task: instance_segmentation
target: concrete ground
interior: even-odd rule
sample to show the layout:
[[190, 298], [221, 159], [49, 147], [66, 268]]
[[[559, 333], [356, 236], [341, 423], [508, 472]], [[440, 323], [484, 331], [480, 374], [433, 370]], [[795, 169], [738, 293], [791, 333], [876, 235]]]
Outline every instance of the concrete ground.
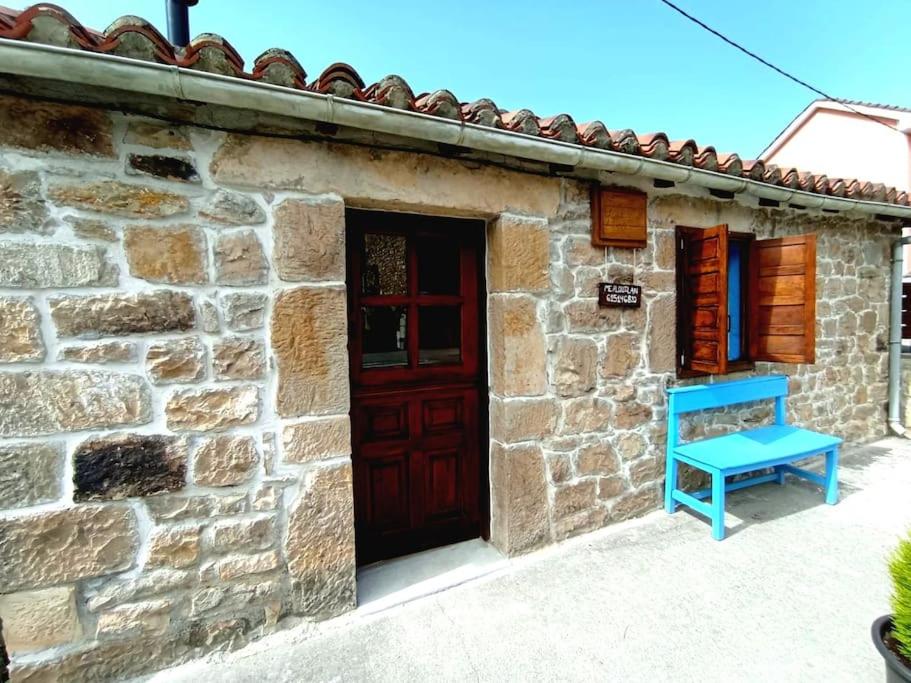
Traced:
[[835, 507], [824, 505], [819, 489], [790, 478], [786, 487], [769, 484], [729, 495], [726, 541], [713, 542], [707, 522], [684, 511], [671, 516], [659, 511], [641, 520], [590, 534], [509, 562], [493, 573], [450, 589], [372, 614], [363, 609], [319, 625], [304, 625], [273, 635], [234, 653], [217, 655], [157, 674], [152, 681], [459, 681], [594, 680], [617, 681], [883, 681], [883, 665], [868, 636], [872, 620], [888, 610], [889, 587], [885, 561], [897, 538], [911, 526], [911, 441], [888, 439], [844, 455], [841, 469], [842, 501]]

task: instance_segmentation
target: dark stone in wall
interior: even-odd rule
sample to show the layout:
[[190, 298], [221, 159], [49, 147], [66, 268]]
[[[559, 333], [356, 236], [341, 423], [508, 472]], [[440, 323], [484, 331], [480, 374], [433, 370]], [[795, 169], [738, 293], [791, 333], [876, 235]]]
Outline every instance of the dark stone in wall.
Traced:
[[8, 654], [6, 650], [5, 643], [3, 636], [3, 623], [1, 618], [0, 621], [0, 683], [6, 683], [9, 679], [9, 672], [8, 667], [10, 662]]
[[74, 455], [74, 480], [75, 486], [74, 499], [78, 502], [94, 500], [113, 500], [178, 490], [184, 487], [186, 478], [186, 447], [184, 442], [176, 437], [128, 434], [86, 441], [79, 445]]
[[167, 179], [193, 183], [200, 182], [199, 174], [193, 164], [188, 160], [160, 155], [151, 155], [129, 154], [128, 163], [131, 168], [141, 173]]

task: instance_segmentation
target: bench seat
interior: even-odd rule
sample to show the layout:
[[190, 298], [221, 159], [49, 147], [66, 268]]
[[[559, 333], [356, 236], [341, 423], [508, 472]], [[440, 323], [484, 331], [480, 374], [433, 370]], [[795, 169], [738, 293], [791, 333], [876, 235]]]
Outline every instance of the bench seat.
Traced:
[[730, 475], [761, 469], [826, 452], [843, 443], [841, 438], [788, 425], [771, 425], [687, 443], [673, 448], [679, 459], [702, 469], [707, 468], [721, 470]]
[[[722, 540], [725, 534], [724, 513], [726, 493], [747, 487], [773, 481], [784, 485], [786, 473], [795, 475], [822, 486], [826, 503], [835, 505], [838, 500], [837, 468], [839, 447], [843, 440], [838, 437], [788, 425], [786, 421], [786, 400], [788, 393], [788, 378], [781, 375], [771, 375], [724, 382], [668, 388], [668, 427], [665, 495], [665, 510], [672, 514], [681, 504], [711, 518], [713, 539]], [[767, 399], [775, 399], [775, 424], [687, 443], [680, 443], [679, 419], [684, 414], [732, 406]], [[688, 492], [678, 488], [678, 466], [680, 462], [707, 472], [711, 478], [711, 488]], [[825, 475], [795, 466], [791, 463], [812, 456], [824, 456]], [[729, 481], [728, 477], [769, 469], [774, 471]]]

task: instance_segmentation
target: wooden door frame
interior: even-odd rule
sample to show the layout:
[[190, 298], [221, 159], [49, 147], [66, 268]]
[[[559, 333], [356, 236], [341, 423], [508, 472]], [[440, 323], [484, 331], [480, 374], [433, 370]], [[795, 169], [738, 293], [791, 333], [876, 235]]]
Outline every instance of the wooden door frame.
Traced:
[[[476, 343], [475, 356], [478, 399], [477, 421], [478, 457], [478, 513], [480, 537], [486, 541], [490, 541], [490, 514], [491, 508], [490, 471], [489, 362], [488, 345], [488, 298], [487, 281], [489, 221], [484, 218], [454, 217], [372, 208], [345, 207], [346, 272], [346, 304], [348, 312], [348, 336], [349, 360], [355, 355], [352, 345], [359, 337], [354, 326], [360, 320], [353, 310], [359, 302], [359, 272], [351, 265], [359, 262], [353, 253], [360, 245], [359, 235], [363, 232], [360, 219], [368, 215], [377, 221], [371, 225], [371, 231], [382, 232], [394, 227], [394, 221], [412, 226], [423, 220], [432, 221], [439, 234], [448, 235], [447, 224], [463, 236], [466, 228], [474, 230], [470, 243], [477, 252], [474, 279], [476, 286]], [[365, 386], [357, 363], [349, 362], [349, 395], [352, 401], [349, 416], [353, 423], [354, 392]], [[427, 373], [429, 381], [435, 374], [442, 381], [453, 378], [444, 371], [440, 373]]]

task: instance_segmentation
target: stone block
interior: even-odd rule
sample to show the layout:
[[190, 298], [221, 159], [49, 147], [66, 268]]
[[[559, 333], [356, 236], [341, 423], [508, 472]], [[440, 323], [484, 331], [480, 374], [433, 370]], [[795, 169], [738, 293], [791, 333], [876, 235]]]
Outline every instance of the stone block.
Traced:
[[75, 598], [75, 590], [72, 585], [0, 595], [0, 619], [3, 625], [3, 637], [11, 655], [20, 655], [31, 652], [68, 644], [79, 639], [82, 634], [77, 612]]
[[561, 179], [514, 172], [492, 166], [467, 165], [462, 161], [434, 156], [332, 143], [284, 140], [244, 135], [229, 135], [215, 154], [209, 171], [217, 184], [257, 188], [298, 190], [314, 194], [337, 193], [350, 203], [367, 202], [389, 209], [444, 210], [463, 215], [496, 215], [506, 212], [548, 217], [556, 214], [560, 203]]
[[231, 556], [217, 561], [212, 565], [202, 570], [205, 576], [209, 574], [221, 581], [228, 581], [247, 576], [265, 573], [277, 569], [281, 564], [281, 558], [278, 551], [273, 550], [255, 554]]
[[77, 247], [58, 244], [49, 244], [2, 242], [0, 246], [0, 287], [57, 289], [99, 286], [113, 286], [117, 284], [119, 270], [106, 260], [104, 250], [96, 247]]
[[527, 399], [500, 399], [492, 396], [490, 403], [490, 415], [491, 437], [503, 443], [511, 443], [529, 440], [540, 440], [553, 435], [557, 417], [557, 402], [551, 398]]
[[253, 198], [239, 193], [219, 189], [199, 212], [200, 217], [213, 222], [229, 225], [257, 225], [266, 222], [266, 213]]
[[659, 488], [654, 485], [648, 485], [639, 490], [625, 495], [615, 501], [611, 507], [611, 521], [620, 521], [643, 515], [656, 509], [660, 506]]
[[553, 508], [555, 518], [562, 519], [595, 506], [597, 487], [597, 480], [588, 479], [558, 487], [553, 491]]
[[606, 477], [599, 478], [598, 483], [598, 497], [602, 500], [609, 500], [618, 497], [627, 491], [628, 485], [623, 476], [618, 474]]
[[592, 245], [590, 237], [584, 236], [566, 238], [563, 244], [563, 259], [566, 264], [571, 267], [582, 266], [605, 266], [607, 250], [603, 247], [596, 247]]
[[67, 296], [51, 298], [49, 304], [52, 319], [60, 336], [90, 338], [159, 332], [185, 331], [193, 328], [197, 320], [192, 299], [188, 294], [165, 290], [133, 294], [113, 294], [89, 296]]
[[187, 212], [189, 205], [187, 197], [145, 186], [128, 184], [111, 180], [75, 183], [54, 183], [48, 190], [48, 196], [56, 204], [105, 214], [130, 218], [164, 218]]
[[77, 105], [53, 103], [2, 94], [0, 98], [0, 146], [18, 148], [32, 151], [110, 157], [115, 155], [112, 137], [112, 124], [109, 115], [102, 109]]
[[205, 377], [206, 365], [206, 349], [197, 336], [178, 339], [173, 339], [151, 344], [148, 348], [146, 355], [146, 370], [153, 383], [160, 385], [179, 383], [195, 382]]
[[254, 231], [249, 230], [219, 234], [215, 241], [214, 256], [217, 285], [238, 286], [265, 284], [268, 279], [268, 265], [260, 242]]
[[80, 363], [96, 364], [117, 363], [130, 363], [138, 359], [136, 343], [130, 342], [113, 341], [81, 346], [67, 346], [60, 349], [58, 353], [58, 360]]
[[506, 446], [494, 441], [491, 445], [491, 542], [503, 552], [510, 555], [529, 551], [550, 542], [550, 532], [548, 518], [548, 486], [545, 477], [544, 457], [539, 444], [528, 444]]
[[267, 300], [266, 296], [262, 294], [244, 293], [234, 293], [223, 296], [223, 308], [225, 323], [231, 331], [247, 331], [262, 328], [264, 323]]
[[221, 330], [221, 326], [217, 304], [208, 299], [206, 299], [200, 302], [200, 324], [203, 331], [210, 334], [218, 334]]
[[333, 197], [324, 197], [311, 200], [287, 199], [274, 209], [274, 225], [273, 264], [280, 278], [290, 282], [313, 281], [345, 281], [345, 209], [343, 201]]
[[616, 406], [613, 422], [613, 426], [617, 429], [632, 429], [644, 424], [652, 419], [652, 411], [651, 406], [636, 402], [631, 401], [629, 402], [621, 403]]
[[118, 234], [114, 227], [105, 221], [94, 219], [89, 219], [72, 216], [67, 216], [66, 220], [70, 225], [75, 236], [85, 239], [94, 240], [98, 240], [106, 242], [116, 242], [118, 239]]
[[214, 523], [209, 530], [208, 548], [216, 553], [261, 551], [270, 547], [275, 540], [276, 534], [275, 523], [276, 519], [274, 515], [248, 519], [226, 520]]
[[253, 437], [220, 435], [203, 441], [196, 450], [194, 458], [194, 480], [198, 485], [215, 487], [236, 485], [245, 482], [252, 476], [259, 457]]
[[122, 605], [100, 613], [98, 617], [96, 634], [96, 638], [113, 637], [117, 638], [138, 637], [163, 634], [170, 624], [170, 613], [173, 603], [167, 599], [161, 599], [132, 604]]
[[83, 441], [76, 449], [73, 456], [74, 468], [74, 500], [78, 502], [94, 500], [116, 500], [182, 489], [185, 485], [187, 462], [187, 446], [185, 440], [170, 436], [135, 434], [116, 434]]
[[584, 299], [577, 299], [569, 302], [563, 307], [563, 311], [568, 331], [572, 333], [603, 333], [619, 329], [622, 321], [621, 309], [615, 308], [599, 308], [597, 298], [588, 298]]
[[603, 399], [591, 397], [563, 400], [563, 421], [560, 434], [577, 434], [591, 432], [599, 432], [607, 430], [611, 423], [612, 411], [610, 403]]
[[278, 380], [276, 399], [276, 413], [282, 417], [346, 413], [349, 408], [347, 303], [344, 289], [324, 288], [303, 288], [281, 291], [275, 300], [272, 318], [271, 340], [277, 366]]
[[184, 226], [157, 227], [145, 226], [127, 227], [124, 232], [124, 247], [131, 275], [150, 282], [174, 284], [203, 284], [208, 281], [207, 264], [207, 249], [204, 234], [198, 227]]
[[294, 611], [305, 616], [320, 618], [335, 616], [356, 606], [354, 524], [352, 493], [352, 476], [350, 464], [344, 463], [328, 467], [318, 468], [309, 472], [289, 513], [284, 550], [294, 591], [293, 604]]
[[663, 467], [655, 457], [644, 457], [632, 463], [629, 467], [629, 476], [632, 486], [637, 488], [645, 484], [653, 484], [663, 477]]
[[620, 472], [620, 461], [615, 452], [608, 442], [602, 440], [597, 443], [586, 445], [579, 450], [576, 459], [576, 469], [579, 476], [602, 475], [611, 475]]
[[619, 455], [624, 462], [630, 462], [641, 456], [644, 452], [647, 445], [645, 439], [639, 434], [632, 433], [623, 435], [618, 439], [617, 448]]
[[544, 334], [542, 325], [537, 316], [536, 300], [528, 296], [518, 295], [492, 295], [489, 300], [489, 343], [491, 351], [492, 370], [491, 387], [494, 394], [503, 397], [541, 395], [545, 393], [547, 381]]
[[265, 346], [261, 339], [250, 337], [225, 337], [213, 343], [213, 364], [215, 380], [253, 380], [260, 379], [265, 375], [266, 369]]
[[629, 376], [638, 365], [640, 356], [639, 345], [639, 335], [624, 332], [613, 334], [607, 337], [604, 360], [601, 366], [601, 376], [605, 378], [624, 378]]
[[183, 522], [190, 520], [204, 521], [213, 517], [242, 514], [247, 511], [247, 495], [245, 491], [222, 494], [188, 495], [170, 494], [146, 498], [144, 502], [152, 518], [159, 523]]
[[8, 297], [0, 297], [0, 362], [18, 362], [41, 361], [46, 354], [40, 329], [40, 318], [32, 298]]
[[655, 297], [649, 304], [649, 321], [647, 337], [648, 341], [649, 365], [650, 370], [655, 373], [666, 372], [674, 372], [676, 368], [676, 297], [672, 294]]
[[227, 388], [176, 391], [168, 400], [165, 410], [168, 428], [175, 431], [191, 431], [200, 432], [220, 430], [232, 427], [253, 424], [260, 418], [260, 401], [258, 389], [254, 386], [245, 385]]
[[329, 458], [348, 456], [351, 452], [351, 441], [350, 420], [348, 415], [311, 420], [287, 426], [283, 428], [283, 460], [288, 463], [305, 463]]
[[95, 504], [84, 504], [64, 509], [19, 514], [0, 519], [0, 555], [4, 560], [0, 565], [0, 584], [7, 593], [65, 583], [125, 570], [132, 566], [138, 542], [135, 517], [127, 505]]
[[46, 204], [41, 196], [41, 187], [38, 173], [33, 171], [11, 172], [0, 169], [0, 233], [26, 233], [49, 234], [53, 232], [53, 226], [47, 223], [48, 211]]
[[58, 442], [36, 443], [23, 442], [0, 445], [0, 509], [12, 509], [49, 502], [59, 499], [61, 495], [61, 479], [64, 458], [62, 444]]
[[128, 144], [137, 145], [158, 149], [167, 148], [179, 150], [189, 150], [193, 147], [183, 131], [173, 124], [167, 123], [137, 121], [133, 120], [128, 123], [127, 129], [124, 134], [123, 141]]
[[8, 372], [0, 373], [0, 436], [31, 436], [81, 430], [143, 424], [151, 420], [151, 402], [149, 386], [140, 376], [97, 371], [68, 370], [64, 371]]
[[556, 347], [553, 365], [553, 381], [554, 389], [560, 397], [575, 397], [583, 395], [593, 390], [596, 385], [596, 373], [598, 357], [598, 350], [597, 345], [592, 339], [573, 337], [562, 337]]
[[196, 526], [170, 527], [157, 527], [151, 535], [149, 543], [149, 552], [145, 567], [172, 567], [178, 569], [190, 567], [197, 563], [200, 553], [200, 528]]
[[491, 226], [488, 241], [488, 272], [490, 291], [495, 292], [519, 291], [530, 292], [547, 292], [550, 286], [550, 238], [547, 220], [522, 217], [503, 213]]

